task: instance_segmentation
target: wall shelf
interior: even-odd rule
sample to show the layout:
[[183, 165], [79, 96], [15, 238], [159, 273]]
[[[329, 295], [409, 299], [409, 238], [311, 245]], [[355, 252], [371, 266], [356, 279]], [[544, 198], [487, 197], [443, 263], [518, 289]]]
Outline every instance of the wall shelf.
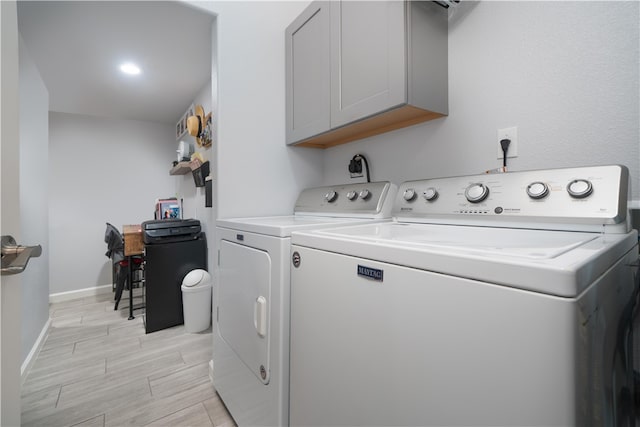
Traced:
[[188, 161], [181, 161], [183, 162], [179, 162], [176, 166], [172, 167], [169, 173], [171, 175], [183, 175], [191, 172], [190, 162]]

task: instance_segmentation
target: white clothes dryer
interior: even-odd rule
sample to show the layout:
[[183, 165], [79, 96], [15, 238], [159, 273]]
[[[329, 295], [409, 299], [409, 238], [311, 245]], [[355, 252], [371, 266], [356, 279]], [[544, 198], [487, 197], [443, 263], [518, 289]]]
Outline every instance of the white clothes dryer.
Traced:
[[638, 292], [638, 235], [627, 223], [628, 170], [622, 166], [602, 166], [422, 180], [401, 184], [394, 206], [395, 222], [296, 232], [292, 234], [290, 399], [290, 424], [298, 426], [371, 426], [375, 425], [466, 426], [604, 426], [633, 425], [633, 381], [631, 320]]
[[289, 378], [289, 346], [290, 236], [292, 231], [344, 225], [366, 224], [389, 220], [397, 187], [387, 181], [313, 188], [302, 191], [297, 200], [293, 215], [268, 217], [227, 219], [216, 221], [218, 258], [217, 279], [214, 284], [214, 308], [213, 379], [214, 385], [238, 426], [288, 426]]

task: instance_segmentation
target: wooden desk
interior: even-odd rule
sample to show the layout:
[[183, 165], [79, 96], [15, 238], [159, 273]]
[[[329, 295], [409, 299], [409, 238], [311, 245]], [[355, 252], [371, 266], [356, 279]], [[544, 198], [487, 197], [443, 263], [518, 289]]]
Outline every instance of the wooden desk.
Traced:
[[142, 230], [140, 224], [134, 225], [123, 225], [124, 245], [124, 254], [127, 259], [128, 268], [127, 275], [129, 287], [129, 320], [134, 319], [133, 312], [133, 284], [132, 265], [133, 261], [132, 256], [136, 255], [139, 256], [144, 254], [144, 247]]
[[138, 225], [123, 225], [124, 243], [124, 256], [143, 255], [144, 246], [141, 225], [137, 224]]

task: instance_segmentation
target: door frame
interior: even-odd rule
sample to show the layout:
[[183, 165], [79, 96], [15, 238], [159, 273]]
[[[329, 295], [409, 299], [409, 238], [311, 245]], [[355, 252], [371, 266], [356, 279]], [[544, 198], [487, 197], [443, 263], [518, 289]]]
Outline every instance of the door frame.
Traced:
[[[0, 110], [0, 172], [1, 178], [0, 229], [1, 235], [11, 235], [19, 241], [20, 237], [19, 158], [19, 70], [17, 4], [15, 0], [2, 0], [0, 4], [0, 15], [1, 29], [0, 90], [2, 94]], [[19, 426], [21, 414], [21, 378], [20, 374], [21, 360], [21, 287], [22, 280], [20, 274], [0, 277], [0, 425], [5, 426]]]

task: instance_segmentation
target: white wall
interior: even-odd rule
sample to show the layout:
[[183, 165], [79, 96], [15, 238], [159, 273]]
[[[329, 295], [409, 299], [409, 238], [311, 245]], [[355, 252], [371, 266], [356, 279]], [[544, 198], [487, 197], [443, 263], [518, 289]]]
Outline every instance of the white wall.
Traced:
[[22, 275], [22, 362], [29, 354], [49, 319], [49, 266], [50, 248], [49, 244], [48, 179], [49, 160], [48, 137], [48, 118], [49, 98], [48, 91], [39, 73], [21, 38], [19, 45], [20, 135], [20, 196], [21, 238], [20, 244], [31, 245], [41, 244], [43, 255], [30, 261], [27, 268]]
[[518, 126], [519, 156], [509, 161], [509, 170], [520, 170], [616, 163], [627, 165], [632, 173], [633, 199], [640, 199], [639, 170], [640, 113], [639, 108], [639, 29], [640, 15], [638, 2], [498, 2], [463, 2], [449, 22], [449, 93], [450, 113], [448, 117], [329, 149], [324, 151], [324, 184], [332, 184], [348, 180], [347, 163], [356, 152], [365, 154], [372, 168], [372, 180], [389, 180], [399, 183], [412, 179], [480, 173], [502, 165], [496, 154], [498, 128]]
[[137, 224], [153, 218], [155, 198], [174, 195], [174, 183], [169, 171], [175, 158], [175, 129], [173, 125], [148, 122], [120, 120], [51, 112], [49, 117], [50, 129], [49, 213], [50, 223], [50, 290], [52, 294], [104, 285], [111, 283], [111, 269], [109, 259], [105, 257], [106, 247], [104, 240], [106, 222], [110, 222], [121, 230], [123, 224]]
[[319, 184], [322, 180], [322, 151], [285, 147], [285, 132], [284, 29], [306, 6], [306, 2], [216, 2], [189, 2], [217, 15], [217, 44], [213, 47], [217, 57], [218, 115], [217, 141], [213, 146], [215, 160], [217, 214], [218, 218], [291, 213], [298, 193], [303, 188]]

